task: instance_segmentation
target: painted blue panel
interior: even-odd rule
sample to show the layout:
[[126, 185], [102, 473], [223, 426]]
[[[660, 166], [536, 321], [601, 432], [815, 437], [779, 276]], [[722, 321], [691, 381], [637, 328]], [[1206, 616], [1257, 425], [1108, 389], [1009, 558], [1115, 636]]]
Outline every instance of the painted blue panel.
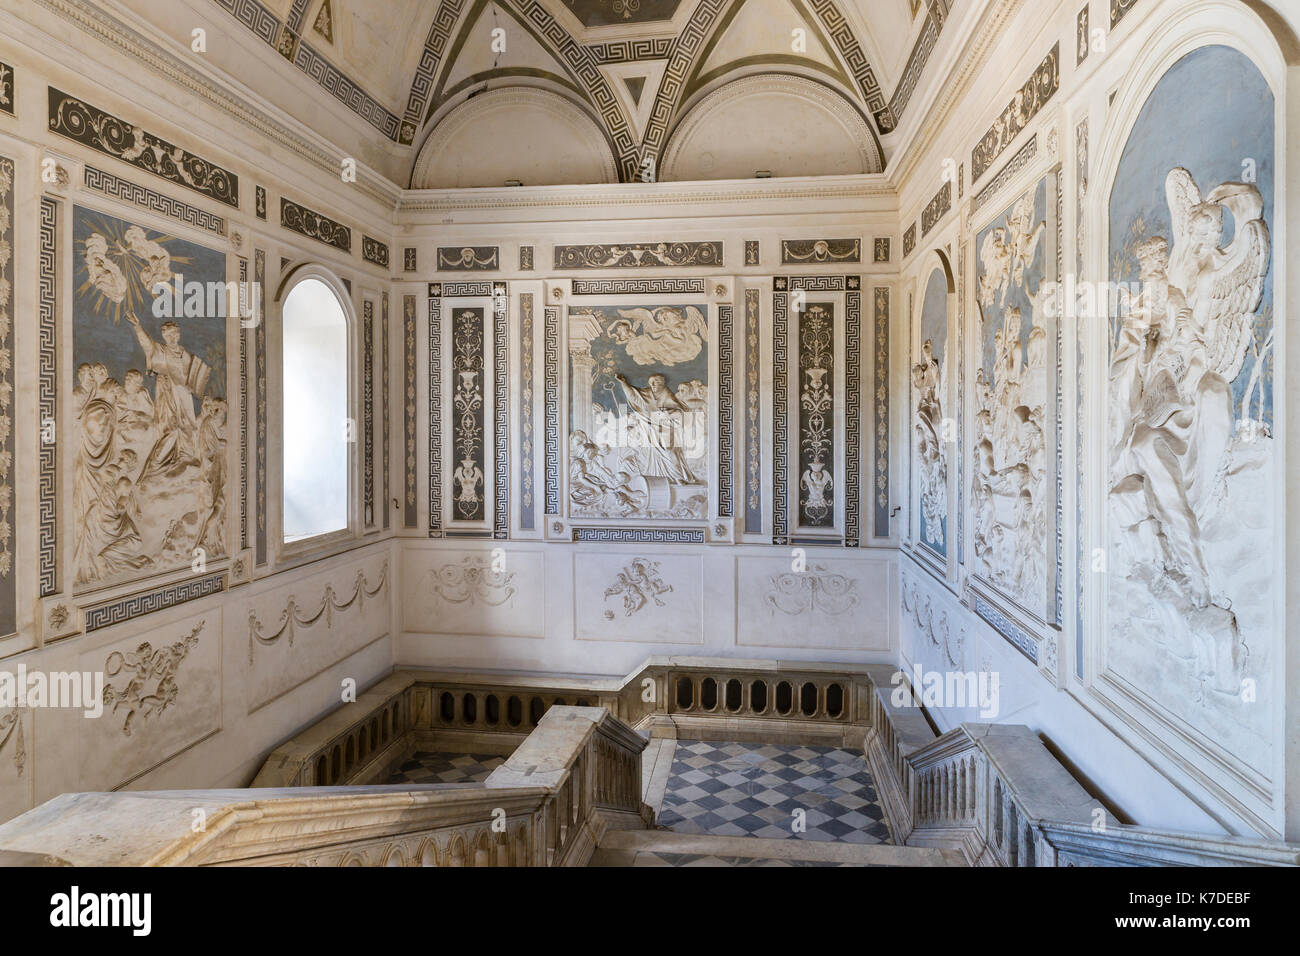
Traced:
[[[1110, 204], [1110, 281], [1138, 283], [1139, 269], [1134, 249], [1144, 239], [1162, 235], [1173, 245], [1172, 225], [1165, 189], [1168, 172], [1177, 166], [1188, 169], [1204, 196], [1221, 183], [1253, 180], [1263, 199], [1263, 219], [1271, 227], [1274, 222], [1274, 96], [1261, 74], [1246, 56], [1230, 48], [1218, 45], [1199, 48], [1180, 59], [1161, 79], [1144, 104], [1118, 166]], [[1273, 362], [1268, 360], [1248, 410], [1241, 405], [1257, 358], [1248, 350], [1242, 370], [1232, 386], [1237, 419], [1250, 418], [1271, 428], [1273, 417]], [[1272, 331], [1273, 269], [1266, 276], [1255, 332], [1261, 345]], [[1231, 214], [1224, 213], [1224, 245], [1232, 240]], [[1110, 309], [1112, 344], [1119, 332], [1115, 308]]]

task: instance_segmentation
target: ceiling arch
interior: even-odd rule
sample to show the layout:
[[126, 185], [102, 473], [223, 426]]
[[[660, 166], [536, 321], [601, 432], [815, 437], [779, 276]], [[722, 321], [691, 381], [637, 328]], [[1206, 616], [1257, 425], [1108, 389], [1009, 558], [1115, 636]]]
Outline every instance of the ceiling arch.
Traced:
[[618, 182], [618, 170], [601, 126], [589, 113], [557, 93], [535, 88], [509, 87], [480, 94], [456, 106], [431, 132], [419, 150], [411, 177], [411, 188], [463, 188], [501, 186], [512, 180], [531, 185]]
[[825, 84], [794, 74], [758, 73], [729, 81], [701, 98], [682, 118], [671, 133], [664, 151], [662, 178], [667, 181], [749, 178], [761, 169], [778, 176], [804, 176], [878, 173], [884, 168], [880, 148], [869, 123], [853, 103]]

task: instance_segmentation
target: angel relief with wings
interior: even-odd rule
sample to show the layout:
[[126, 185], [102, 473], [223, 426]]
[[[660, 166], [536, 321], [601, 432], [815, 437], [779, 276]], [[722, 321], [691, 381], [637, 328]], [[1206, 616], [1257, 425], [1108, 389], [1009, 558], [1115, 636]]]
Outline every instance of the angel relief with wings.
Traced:
[[[1176, 167], [1166, 177], [1166, 197], [1171, 216], [1173, 250], [1164, 237], [1147, 238], [1136, 246], [1141, 292], [1121, 295], [1121, 323], [1111, 360], [1110, 500], [1121, 531], [1120, 576], [1145, 583], [1170, 615], [1202, 643], [1195, 651], [1217, 690], [1236, 693], [1246, 650], [1240, 640], [1231, 595], [1222, 591], [1206, 559], [1205, 525], [1225, 495], [1235, 446], [1232, 384], [1241, 372], [1270, 261], [1270, 235], [1263, 218], [1263, 198], [1254, 184], [1230, 182], [1216, 187], [1204, 198], [1189, 171]], [[1228, 210], [1236, 227], [1231, 242], [1222, 247], [1224, 209]]]

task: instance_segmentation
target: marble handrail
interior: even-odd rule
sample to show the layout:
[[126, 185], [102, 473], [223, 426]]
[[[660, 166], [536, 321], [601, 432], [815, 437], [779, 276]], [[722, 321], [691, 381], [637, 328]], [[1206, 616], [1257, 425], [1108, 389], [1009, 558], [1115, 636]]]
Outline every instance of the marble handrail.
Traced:
[[429, 786], [270, 787], [255, 789], [63, 794], [0, 826], [0, 861], [54, 865], [318, 865], [545, 866], [586, 864], [605, 828], [643, 828], [652, 821], [640, 801], [640, 753], [646, 741], [602, 707], [553, 707], [517, 752], [482, 784]]

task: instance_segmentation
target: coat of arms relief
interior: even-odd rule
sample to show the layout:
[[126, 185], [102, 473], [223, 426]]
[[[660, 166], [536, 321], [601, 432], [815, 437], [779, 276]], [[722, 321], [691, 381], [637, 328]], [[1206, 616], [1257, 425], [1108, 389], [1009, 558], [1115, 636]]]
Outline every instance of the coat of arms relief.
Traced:
[[708, 331], [705, 306], [624, 307], [573, 308], [569, 317], [571, 403], [569, 439], [569, 512], [571, 516], [646, 519], [703, 519], [707, 517], [709, 452]]
[[[74, 583], [81, 587], [117, 583], [225, 554], [227, 408], [225, 393], [224, 255], [108, 216], [77, 208], [75, 221], [74, 358], [76, 382], [72, 392]], [[223, 304], [212, 309], [219, 288]]]

